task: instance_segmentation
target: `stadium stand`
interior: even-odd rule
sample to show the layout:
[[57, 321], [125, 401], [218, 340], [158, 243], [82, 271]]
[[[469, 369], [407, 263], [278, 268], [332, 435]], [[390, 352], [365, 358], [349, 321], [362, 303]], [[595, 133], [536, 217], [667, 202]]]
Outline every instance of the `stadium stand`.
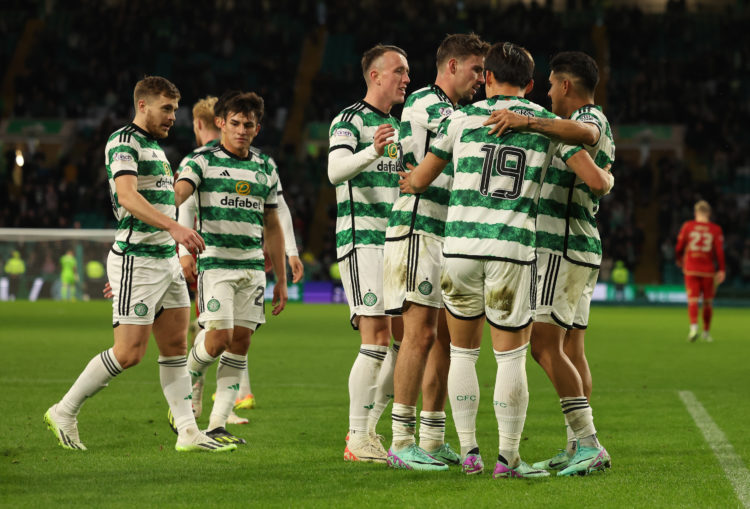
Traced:
[[[588, 2], [568, 2], [580, 6], [559, 12], [537, 3], [516, 3], [493, 9], [491, 2], [431, 3], [429, 21], [418, 4], [395, 5], [385, 16], [375, 3], [352, 4], [341, 0], [322, 2], [237, 2], [221, 0], [208, 13], [185, 2], [85, 1], [73, 12], [58, 2], [27, 2], [6, 1], [0, 26], [0, 57], [4, 63], [2, 104], [4, 136], [19, 122], [60, 119], [59, 132], [73, 131], [55, 146], [21, 144], [27, 161], [21, 173], [15, 168], [15, 144], [5, 141], [0, 160], [0, 227], [105, 228], [113, 226], [101, 155], [106, 134], [132, 114], [125, 108], [133, 83], [145, 74], [167, 75], [181, 88], [183, 107], [166, 147], [174, 163], [193, 146], [188, 105], [208, 93], [219, 94], [227, 88], [254, 89], [266, 99], [267, 116], [257, 144], [276, 158], [302, 247], [315, 255], [313, 278], [327, 278], [333, 260], [335, 205], [326, 175], [327, 128], [333, 114], [362, 95], [359, 55], [376, 41], [397, 43], [409, 52], [413, 90], [434, 78], [434, 48], [446, 33], [473, 30], [489, 40], [508, 39], [526, 46], [537, 60], [536, 89], [529, 98], [546, 105], [548, 59], [559, 50], [576, 48], [597, 56], [604, 71], [600, 99], [618, 135], [617, 183], [613, 193], [604, 199], [598, 216], [606, 255], [601, 280], [606, 280], [613, 261], [623, 259], [638, 283], [681, 283], [681, 276], [674, 264], [673, 246], [680, 223], [691, 216], [692, 205], [700, 196], [713, 204], [715, 219], [725, 229], [729, 287], [750, 288], [750, 40], [744, 35], [750, 23], [750, 5], [745, 1], [708, 11], [688, 12], [683, 1], [670, 1], [664, 13], [647, 13], [633, 7], [587, 8]], [[33, 263], [58, 260], [58, 253], [40, 254]]]

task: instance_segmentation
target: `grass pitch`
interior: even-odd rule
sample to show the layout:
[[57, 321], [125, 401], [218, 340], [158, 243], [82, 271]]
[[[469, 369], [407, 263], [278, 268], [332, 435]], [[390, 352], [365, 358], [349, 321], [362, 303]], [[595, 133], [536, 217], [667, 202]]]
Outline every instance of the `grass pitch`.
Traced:
[[[727, 437], [746, 468], [750, 463], [749, 406], [747, 393], [750, 381], [747, 309], [716, 309], [713, 330], [715, 343], [686, 343], [687, 317], [684, 308], [595, 307], [592, 311], [587, 350], [594, 380], [593, 409], [599, 436], [613, 458], [613, 470], [595, 476], [535, 481], [494, 480], [488, 475], [466, 477], [456, 468], [438, 474], [390, 470], [381, 465], [345, 463], [342, 458], [348, 413], [347, 378], [360, 341], [348, 324], [346, 307], [338, 305], [290, 305], [280, 317], [271, 317], [254, 337], [249, 360], [252, 385], [259, 408], [242, 412], [251, 422], [231, 429], [249, 442], [230, 455], [188, 454], [174, 452], [175, 437], [166, 425], [166, 406], [158, 381], [157, 351], [152, 341], [143, 362], [112, 381], [110, 386], [86, 403], [79, 417], [80, 434], [89, 451], [75, 452], [61, 449], [41, 420], [46, 409], [62, 396], [92, 356], [112, 345], [110, 303], [0, 302], [0, 403], [3, 413], [0, 437], [0, 507], [384, 507], [586, 507], [743, 507], [730, 481], [678, 396], [678, 391], [692, 391]], [[550, 456], [565, 443], [559, 402], [545, 374], [528, 356], [530, 401], [521, 453], [529, 463]], [[497, 449], [497, 427], [491, 403], [496, 367], [488, 341], [477, 364], [482, 396], [477, 424], [479, 444], [490, 472]], [[378, 429], [390, 441], [390, 406]], [[209, 408], [215, 380], [210, 373], [204, 403]], [[459, 447], [448, 411], [448, 441]], [[198, 423], [205, 427], [209, 409]]]

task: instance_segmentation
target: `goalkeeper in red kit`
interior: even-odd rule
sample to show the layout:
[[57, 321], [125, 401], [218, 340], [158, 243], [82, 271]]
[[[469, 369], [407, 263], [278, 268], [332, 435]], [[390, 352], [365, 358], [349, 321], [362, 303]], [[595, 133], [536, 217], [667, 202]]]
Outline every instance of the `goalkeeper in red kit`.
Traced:
[[712, 315], [712, 305], [716, 287], [725, 280], [725, 264], [722, 229], [716, 224], [710, 221], [711, 207], [705, 200], [696, 202], [694, 209], [695, 219], [684, 223], [679, 233], [675, 250], [677, 263], [683, 271], [688, 302], [688, 310], [690, 325], [688, 340], [693, 343], [698, 337], [698, 314], [699, 298], [703, 295], [703, 339], [709, 342], [713, 340], [709, 333]]

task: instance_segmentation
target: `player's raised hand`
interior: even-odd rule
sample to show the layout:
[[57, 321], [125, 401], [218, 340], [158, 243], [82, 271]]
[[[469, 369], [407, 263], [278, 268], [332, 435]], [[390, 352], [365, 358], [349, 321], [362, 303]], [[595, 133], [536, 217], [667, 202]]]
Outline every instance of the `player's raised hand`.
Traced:
[[292, 277], [293, 275], [292, 283], [297, 283], [301, 280], [304, 275], [304, 266], [299, 257], [300, 256], [288, 256], [288, 262], [292, 270]]
[[503, 133], [509, 129], [513, 129], [520, 130], [528, 126], [529, 121], [527, 116], [518, 114], [506, 109], [502, 109], [493, 111], [488, 119], [482, 125], [493, 125], [488, 134], [494, 134], [498, 137], [502, 136]]
[[180, 263], [182, 267], [184, 277], [188, 283], [195, 283], [197, 276], [197, 269], [196, 265], [195, 260], [192, 255], [187, 255], [180, 257]]
[[272, 313], [275, 316], [282, 312], [288, 300], [288, 296], [286, 284], [278, 284], [278, 283], [274, 286], [272, 304], [273, 308]]
[[383, 155], [385, 146], [393, 142], [392, 138], [395, 134], [395, 130], [393, 126], [389, 124], [380, 124], [375, 132], [373, 144], [376, 151], [378, 155]]
[[197, 254], [203, 252], [205, 249], [205, 243], [201, 236], [194, 230], [175, 223], [173, 227], [169, 231], [170, 234], [176, 242], [185, 246], [189, 252]]

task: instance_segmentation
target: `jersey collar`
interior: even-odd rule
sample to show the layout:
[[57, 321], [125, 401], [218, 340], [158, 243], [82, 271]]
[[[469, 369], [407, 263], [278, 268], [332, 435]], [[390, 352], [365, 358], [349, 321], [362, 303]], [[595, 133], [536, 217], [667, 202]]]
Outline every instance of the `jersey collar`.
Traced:
[[384, 118], [391, 118], [391, 115], [380, 110], [363, 100], [361, 102], [370, 109], [377, 114], [383, 117]]
[[148, 132], [137, 125], [135, 123], [131, 122], [129, 125], [134, 129], [145, 137], [151, 140], [157, 141], [156, 138], [149, 133]]
[[455, 107], [455, 105], [453, 102], [440, 86], [436, 84], [432, 84], [431, 87], [436, 94], [442, 99], [449, 103]]
[[571, 116], [576, 112], [581, 110], [585, 108], [592, 108], [597, 110], [601, 112], [603, 112], [603, 108], [599, 105], [588, 103], [590, 104], [585, 104], [582, 106], [576, 109]]
[[219, 146], [221, 150], [221, 151], [231, 158], [242, 161], [247, 161], [251, 160], [253, 155], [252, 151], [248, 151], [248, 156], [244, 158], [238, 156], [230, 151], [224, 146], [220, 143], [219, 143], [218, 147]]

